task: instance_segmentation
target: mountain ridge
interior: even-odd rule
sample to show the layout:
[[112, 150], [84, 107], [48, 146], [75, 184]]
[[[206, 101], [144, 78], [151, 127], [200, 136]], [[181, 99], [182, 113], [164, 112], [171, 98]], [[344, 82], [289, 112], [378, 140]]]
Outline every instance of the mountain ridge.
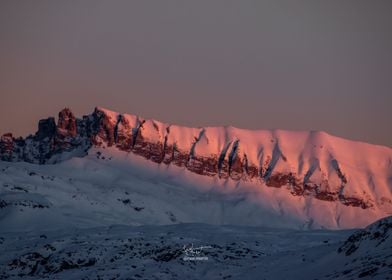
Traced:
[[272, 188], [286, 189], [293, 196], [311, 197], [320, 200], [340, 203], [348, 207], [359, 207], [363, 209], [380, 209], [386, 213], [392, 213], [392, 149], [385, 147], [343, 139], [321, 131], [247, 130], [230, 126], [222, 127], [204, 127], [196, 128], [179, 126], [146, 119], [130, 114], [122, 114], [97, 106], [92, 114], [77, 119], [69, 108], [60, 111], [57, 124], [53, 117], [40, 120], [37, 133], [25, 138], [13, 138], [11, 134], [2, 135], [0, 142], [0, 158], [4, 161], [22, 161], [41, 164], [51, 164], [77, 156], [84, 157], [92, 147], [115, 147], [123, 152], [133, 153], [158, 164], [174, 165], [203, 176], [217, 177], [221, 180], [228, 180], [250, 182]]

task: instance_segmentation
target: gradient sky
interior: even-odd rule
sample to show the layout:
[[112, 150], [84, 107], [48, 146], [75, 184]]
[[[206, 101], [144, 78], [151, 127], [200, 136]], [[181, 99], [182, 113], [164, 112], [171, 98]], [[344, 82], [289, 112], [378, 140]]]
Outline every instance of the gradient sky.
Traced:
[[35, 1], [1, 0], [0, 8], [0, 133], [11, 131], [18, 136], [35, 132], [38, 119], [49, 116], [56, 116], [59, 110], [68, 105], [78, 116], [92, 112], [95, 106], [102, 106], [121, 112], [127, 112], [167, 122], [191, 126], [226, 125], [255, 129], [323, 130], [338, 136], [392, 147], [392, 1], [142, 1]]

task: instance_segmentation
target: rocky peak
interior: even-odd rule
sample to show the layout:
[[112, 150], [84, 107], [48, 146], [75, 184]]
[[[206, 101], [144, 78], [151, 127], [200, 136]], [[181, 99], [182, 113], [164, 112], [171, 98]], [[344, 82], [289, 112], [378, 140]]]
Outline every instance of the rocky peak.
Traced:
[[11, 133], [6, 133], [2, 135], [0, 139], [1, 142], [12, 142], [13, 140], [13, 134]]
[[96, 133], [94, 138], [97, 145], [101, 144], [105, 141], [108, 146], [112, 146], [115, 142], [115, 131], [117, 124], [119, 120], [119, 114], [110, 111], [99, 107], [96, 107], [93, 114], [94, 124], [95, 129], [92, 130]]
[[2, 135], [0, 139], [0, 158], [3, 160], [9, 160], [12, 154], [14, 147], [14, 139], [12, 134], [11, 133], [7, 133], [3, 135]]
[[49, 139], [53, 138], [56, 132], [56, 128], [55, 119], [52, 117], [48, 117], [50, 118], [40, 120], [38, 126], [38, 130], [35, 136], [38, 140], [43, 140], [41, 139], [49, 138]]
[[65, 108], [59, 112], [58, 117], [58, 121], [57, 130], [58, 134], [66, 136], [70, 136], [73, 137], [77, 135], [77, 128], [76, 119], [73, 113], [72, 112], [69, 108]]

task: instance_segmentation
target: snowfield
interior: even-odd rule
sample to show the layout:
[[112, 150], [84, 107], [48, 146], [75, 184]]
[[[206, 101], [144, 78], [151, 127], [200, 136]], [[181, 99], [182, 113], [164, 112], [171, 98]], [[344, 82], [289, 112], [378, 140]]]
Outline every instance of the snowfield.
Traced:
[[[218, 226], [202, 224], [182, 224], [162, 226], [114, 226], [85, 229], [66, 229], [54, 231], [40, 230], [22, 233], [0, 233], [0, 279], [185, 279], [375, 279], [392, 279], [392, 260], [391, 256], [392, 240], [391, 232], [392, 220], [383, 221], [384, 226], [357, 232], [344, 243], [343, 242], [354, 231], [332, 231], [320, 230], [304, 231], [238, 226]], [[360, 241], [358, 236], [368, 238]], [[390, 228], [384, 233], [385, 225]]]
[[176, 166], [157, 164], [131, 153], [126, 153], [113, 148], [101, 148], [90, 148], [88, 155], [81, 158], [77, 157], [51, 165], [39, 165], [20, 162], [14, 163], [0, 161], [0, 231], [34, 230], [43, 228], [56, 229], [72, 227], [85, 228], [117, 224], [132, 225], [161, 225], [183, 223], [205, 223], [219, 225], [241, 225], [299, 229], [346, 229], [364, 226], [378, 219], [381, 214], [378, 209], [363, 209], [359, 207], [349, 207], [337, 202], [317, 200], [311, 197], [294, 196], [282, 188], [269, 188], [257, 183], [243, 181], [223, 180], [215, 177], [201, 176]]

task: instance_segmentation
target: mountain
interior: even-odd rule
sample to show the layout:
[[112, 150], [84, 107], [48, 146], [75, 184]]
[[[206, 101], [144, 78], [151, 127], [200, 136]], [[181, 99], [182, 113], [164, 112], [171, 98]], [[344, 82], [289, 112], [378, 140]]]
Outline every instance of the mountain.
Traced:
[[[349, 228], [362, 227], [392, 213], [392, 149], [343, 139], [320, 132], [299, 132], [276, 130], [245, 130], [232, 127], [217, 127], [191, 128], [167, 124], [128, 114], [121, 114], [102, 108], [96, 108], [92, 114], [78, 118], [67, 108], [59, 112], [57, 124], [53, 117], [38, 121], [38, 132], [25, 138], [15, 138], [9, 133], [2, 136], [0, 141], [1, 175], [4, 190], [0, 195], [0, 207], [7, 209], [22, 207], [35, 209], [27, 215], [14, 210], [3, 216], [9, 227], [16, 223], [11, 221], [37, 219], [44, 212], [48, 220], [64, 218], [69, 209], [74, 223], [81, 224], [88, 222], [98, 225], [114, 223], [133, 224], [162, 224], [182, 222], [202, 222], [216, 224], [233, 224], [275, 226], [301, 228]], [[124, 217], [124, 213], [130, 209], [134, 211], [132, 217]]]

